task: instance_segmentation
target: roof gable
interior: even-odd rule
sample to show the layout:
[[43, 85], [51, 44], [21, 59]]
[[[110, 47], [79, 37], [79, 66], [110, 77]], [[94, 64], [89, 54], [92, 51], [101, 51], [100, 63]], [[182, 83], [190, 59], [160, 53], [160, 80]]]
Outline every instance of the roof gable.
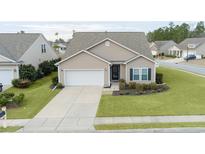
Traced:
[[31, 33], [22, 33], [24, 34], [18, 33], [0, 33], [0, 54], [8, 58], [13, 60], [18, 61], [19, 59], [28, 49], [41, 34]]
[[96, 58], [100, 60], [109, 64], [112, 64], [110, 62], [102, 58], [87, 51], [83, 50], [79, 51], [72, 55], [66, 58], [55, 64], [57, 66], [62, 63], [78, 55], [82, 53], [85, 53], [91, 55], [91, 56]]
[[179, 44], [179, 47], [184, 50], [186, 50], [188, 45], [188, 44], [192, 44], [195, 45], [195, 49], [196, 48], [205, 43], [205, 38], [188, 38], [186, 39]]
[[108, 38], [130, 49], [134, 51], [144, 55], [150, 58], [152, 58], [151, 52], [150, 51], [148, 42], [144, 33], [142, 32], [77, 32], [75, 33], [74, 33], [73, 37], [70, 41], [67, 47], [67, 52], [65, 53], [63, 58], [65, 58], [75, 53], [80, 50], [85, 50], [90, 47], [99, 42]]

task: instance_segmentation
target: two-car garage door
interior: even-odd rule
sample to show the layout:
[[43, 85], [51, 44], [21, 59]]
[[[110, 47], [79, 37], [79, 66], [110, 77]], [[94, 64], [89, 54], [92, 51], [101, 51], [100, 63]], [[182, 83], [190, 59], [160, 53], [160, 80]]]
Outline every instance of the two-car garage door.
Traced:
[[64, 75], [65, 73], [64, 79], [66, 87], [67, 86], [73, 86], [92, 85], [103, 86], [104, 84], [104, 70], [65, 70]]
[[11, 85], [11, 82], [14, 78], [13, 74], [13, 70], [8, 69], [7, 71], [6, 69], [4, 70], [5, 69], [1, 70], [0, 68], [0, 83], [2, 83], [4, 85]]

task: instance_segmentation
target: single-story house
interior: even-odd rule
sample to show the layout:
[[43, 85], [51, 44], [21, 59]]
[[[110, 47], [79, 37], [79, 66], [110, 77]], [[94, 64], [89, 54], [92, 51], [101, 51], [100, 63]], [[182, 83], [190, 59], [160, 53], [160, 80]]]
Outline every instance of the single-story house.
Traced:
[[119, 81], [119, 79], [123, 79], [127, 82], [131, 81], [141, 83], [148, 83], [155, 82], [156, 69], [155, 64], [150, 51], [148, 42], [144, 33], [142, 32], [75, 32], [67, 47], [67, 50], [62, 60], [56, 64], [58, 67], [58, 73], [59, 81], [66, 86], [97, 85], [107, 87], [111, 86], [111, 82]]
[[31, 64], [37, 68], [39, 64], [40, 63], [46, 60], [50, 60], [58, 58], [57, 57], [57, 56], [45, 38], [42, 34], [32, 33], [0, 33], [0, 82], [4, 85], [11, 85], [11, 81], [16, 78], [19, 78], [19, 65], [22, 64]]
[[197, 59], [200, 59], [205, 56], [205, 38], [188, 38], [186, 39], [179, 44], [180, 49], [181, 47], [182, 52], [182, 56], [183, 58], [187, 57], [187, 53], [189, 55], [195, 55]]
[[160, 54], [164, 53], [162, 54], [166, 55], [173, 55], [179, 57], [181, 56], [181, 50], [178, 45], [177, 43], [176, 43], [172, 40], [168, 40], [164, 41], [156, 41], [151, 43], [150, 48], [152, 53], [158, 52], [157, 53], [157, 55]]
[[159, 54], [159, 53], [157, 45], [153, 42], [152, 41], [149, 45], [151, 52], [152, 55], [154, 56], [158, 56]]
[[168, 55], [172, 55], [178, 57], [178, 58], [182, 56], [182, 51], [179, 46], [180, 45], [176, 44], [174, 45], [169, 48], [168, 49]]

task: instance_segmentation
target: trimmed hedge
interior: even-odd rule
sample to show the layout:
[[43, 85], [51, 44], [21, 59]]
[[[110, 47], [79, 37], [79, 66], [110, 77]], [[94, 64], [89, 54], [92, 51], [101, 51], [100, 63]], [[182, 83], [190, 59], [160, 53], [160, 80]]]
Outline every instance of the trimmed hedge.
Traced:
[[26, 88], [30, 86], [31, 85], [31, 81], [29, 80], [15, 79], [13, 80], [12, 81], [12, 85], [17, 88]]

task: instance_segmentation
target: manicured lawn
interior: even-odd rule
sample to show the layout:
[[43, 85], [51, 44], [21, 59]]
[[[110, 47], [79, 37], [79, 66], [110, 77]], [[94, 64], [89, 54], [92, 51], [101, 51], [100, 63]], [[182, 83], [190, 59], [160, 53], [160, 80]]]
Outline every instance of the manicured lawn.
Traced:
[[135, 116], [158, 115], [196, 115], [205, 114], [205, 78], [194, 75], [180, 71], [172, 69], [164, 68], [161, 67], [156, 70], [164, 74], [164, 82], [166, 82], [170, 88], [168, 91], [154, 94], [150, 95], [138, 96], [118, 96], [104, 95], [101, 97], [101, 101], [98, 110], [97, 115], [98, 117], [121, 116]]
[[115, 124], [99, 125], [95, 125], [96, 130], [117, 130], [134, 129], [140, 129], [157, 128], [168, 128], [185, 127], [205, 127], [205, 122], [185, 122], [181, 123], [179, 122], [177, 123], [147, 123], [131, 124]]
[[15, 132], [21, 128], [23, 127], [17, 126], [13, 127], [8, 127], [6, 128], [0, 127], [0, 132]]
[[60, 92], [59, 88], [54, 91], [53, 91], [48, 87], [51, 85], [51, 81], [52, 77], [57, 75], [57, 73], [52, 73], [52, 74], [48, 76], [34, 82], [29, 88], [23, 89], [14, 88], [14, 87], [8, 89], [7, 92], [13, 92], [16, 94], [20, 93], [24, 93], [25, 95], [24, 103], [22, 107], [17, 108], [13, 109], [9, 109], [7, 115], [8, 113], [8, 118], [13, 119], [22, 119], [33, 118], [49, 101]]

